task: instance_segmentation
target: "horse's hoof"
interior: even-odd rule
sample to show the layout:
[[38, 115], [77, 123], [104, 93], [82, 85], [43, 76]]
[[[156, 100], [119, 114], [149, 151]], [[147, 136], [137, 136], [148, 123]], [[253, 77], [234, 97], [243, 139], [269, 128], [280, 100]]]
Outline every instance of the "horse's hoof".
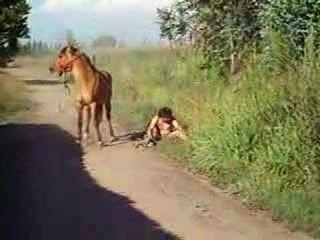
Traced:
[[109, 141], [111, 143], [115, 142], [119, 140], [119, 137], [111, 137]]
[[99, 147], [105, 146], [104, 145], [102, 141], [98, 141], [97, 144]]
[[81, 146], [84, 147], [84, 148], [89, 146], [89, 142], [87, 141], [81, 141]]
[[83, 139], [86, 140], [89, 138], [89, 134], [88, 133], [84, 133], [83, 135]]

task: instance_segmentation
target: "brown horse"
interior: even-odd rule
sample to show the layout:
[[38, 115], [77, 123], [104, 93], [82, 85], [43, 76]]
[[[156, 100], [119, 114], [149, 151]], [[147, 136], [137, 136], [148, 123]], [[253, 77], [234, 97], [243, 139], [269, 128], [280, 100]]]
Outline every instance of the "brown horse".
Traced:
[[[94, 125], [98, 141], [101, 146], [102, 142], [102, 138], [100, 129], [100, 125], [102, 118], [103, 108], [106, 108], [106, 116], [108, 121], [109, 133], [112, 142], [115, 138], [111, 120], [111, 109], [112, 87], [112, 77], [107, 71], [99, 71], [91, 62], [89, 57], [83, 53], [77, 48], [71, 46], [69, 47], [64, 47], [60, 52], [57, 59], [55, 60], [53, 65], [49, 68], [50, 72], [58, 72], [60, 76], [67, 72], [71, 72], [74, 78], [78, 118], [78, 141], [82, 142], [82, 137], [86, 139], [89, 133], [89, 128], [92, 115], [94, 119]], [[83, 116], [84, 109], [87, 113], [87, 118], [84, 135], [82, 136]]]

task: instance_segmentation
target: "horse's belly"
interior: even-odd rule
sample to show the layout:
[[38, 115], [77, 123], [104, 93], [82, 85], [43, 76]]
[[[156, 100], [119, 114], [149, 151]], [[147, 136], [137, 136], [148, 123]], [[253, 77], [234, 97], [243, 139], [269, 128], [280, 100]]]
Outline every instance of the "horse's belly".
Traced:
[[94, 96], [94, 100], [99, 103], [101, 104], [110, 102], [112, 95], [111, 91], [109, 91], [111, 90], [105, 87], [106, 86], [101, 86], [97, 91], [95, 95]]
[[93, 101], [92, 97], [90, 95], [84, 94], [80, 94], [82, 95], [78, 95], [76, 99], [76, 100], [82, 104], [87, 104], [85, 105], [92, 103]]

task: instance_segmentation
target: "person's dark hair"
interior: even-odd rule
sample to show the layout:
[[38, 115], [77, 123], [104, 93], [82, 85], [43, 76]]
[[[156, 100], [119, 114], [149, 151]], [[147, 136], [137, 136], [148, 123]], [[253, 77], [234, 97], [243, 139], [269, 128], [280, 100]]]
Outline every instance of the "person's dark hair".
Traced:
[[161, 108], [158, 112], [158, 117], [161, 118], [171, 118], [173, 117], [173, 113], [171, 108], [167, 107], [165, 107]]

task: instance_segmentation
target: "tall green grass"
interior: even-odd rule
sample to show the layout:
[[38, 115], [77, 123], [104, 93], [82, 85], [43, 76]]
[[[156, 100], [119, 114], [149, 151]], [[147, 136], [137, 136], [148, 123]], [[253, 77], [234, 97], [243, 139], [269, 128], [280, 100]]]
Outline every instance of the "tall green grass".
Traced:
[[173, 157], [185, 161], [197, 171], [208, 176], [214, 183], [236, 193], [240, 193], [244, 200], [261, 208], [271, 210], [275, 219], [288, 221], [295, 227], [320, 235], [320, 192], [319, 188], [320, 172], [320, 107], [320, 59], [313, 46], [312, 38], [309, 39], [303, 59], [294, 58], [286, 40], [276, 33], [270, 40], [269, 48], [262, 54], [252, 54], [246, 61], [245, 69], [237, 76], [221, 76], [221, 69], [215, 68], [200, 70], [202, 58], [196, 54], [191, 53], [182, 59], [166, 49], [146, 49], [124, 50], [105, 53], [98, 56], [99, 67], [110, 70], [114, 76], [115, 91], [114, 110], [121, 119], [133, 126], [142, 128], [159, 107], [166, 105], [172, 107], [177, 117], [187, 129], [190, 137], [186, 143], [168, 144], [161, 144], [162, 148]]

